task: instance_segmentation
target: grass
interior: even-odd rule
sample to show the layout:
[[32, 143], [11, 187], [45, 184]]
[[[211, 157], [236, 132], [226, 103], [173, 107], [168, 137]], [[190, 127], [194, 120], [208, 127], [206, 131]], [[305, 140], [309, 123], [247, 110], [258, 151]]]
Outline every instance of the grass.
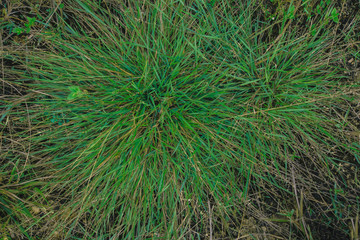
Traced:
[[[42, 25], [31, 32], [31, 49], [11, 49], [5, 58], [16, 66], [6, 68], [7, 84], [23, 91], [22, 96], [6, 96], [0, 99], [4, 111], [0, 121], [6, 153], [0, 153], [2, 175], [11, 177], [0, 188], [0, 216], [3, 221], [3, 238], [54, 239], [229, 239], [245, 238], [262, 239], [266, 236], [284, 239], [320, 239], [323, 232], [356, 238], [358, 234], [359, 198], [359, 156], [357, 107], [359, 84], [346, 74], [348, 57], [359, 62], [357, 34], [359, 15], [347, 23], [326, 22], [327, 14], [317, 15], [308, 26], [301, 24], [302, 15], [290, 20], [286, 14], [274, 21], [264, 20], [264, 13], [251, 1], [162, 1], [85, 1], [71, 0], [55, 6], [48, 20], [38, 20]], [[9, 231], [9, 226], [17, 226], [16, 230]], [[334, 5], [328, 5], [330, 13]]]

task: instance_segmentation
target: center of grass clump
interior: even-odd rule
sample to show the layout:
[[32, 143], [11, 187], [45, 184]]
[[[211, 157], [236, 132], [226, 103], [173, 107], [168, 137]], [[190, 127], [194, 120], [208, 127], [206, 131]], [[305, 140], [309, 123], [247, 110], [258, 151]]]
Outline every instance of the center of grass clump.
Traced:
[[155, 84], [150, 87], [150, 88], [146, 90], [141, 94], [141, 98], [145, 106], [150, 106], [151, 109], [154, 110], [160, 107], [164, 104], [166, 92], [165, 94], [166, 89], [162, 88], [160, 88], [159, 84]]

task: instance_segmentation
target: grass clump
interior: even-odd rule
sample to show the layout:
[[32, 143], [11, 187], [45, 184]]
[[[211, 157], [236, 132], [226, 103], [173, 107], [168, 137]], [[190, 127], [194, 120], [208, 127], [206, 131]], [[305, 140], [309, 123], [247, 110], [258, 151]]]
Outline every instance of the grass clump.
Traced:
[[[24, 100], [30, 106], [23, 110], [24, 115], [13, 112], [19, 122], [30, 121], [31, 127], [19, 130], [16, 136], [29, 142], [30, 146], [27, 178], [46, 179], [39, 188], [42, 197], [43, 215], [34, 224], [24, 223], [34, 238], [89, 239], [191, 239], [251, 237], [260, 239], [268, 233], [274, 236], [312, 238], [319, 232], [311, 225], [315, 219], [327, 218], [329, 227], [333, 229], [338, 222], [346, 225], [339, 230], [342, 234], [357, 234], [355, 229], [346, 229], [347, 219], [355, 219], [358, 210], [357, 183], [349, 184], [342, 179], [341, 161], [358, 171], [359, 147], [353, 139], [338, 132], [357, 132], [356, 128], [334, 112], [343, 110], [357, 99], [357, 85], [350, 81], [345, 82], [344, 68], [338, 64], [345, 53], [343, 46], [336, 45], [344, 36], [334, 32], [320, 21], [305, 30], [294, 24], [289, 31], [289, 18], [275, 23], [263, 22], [256, 6], [249, 1], [215, 1], [208, 3], [199, 0], [187, 1], [72, 1], [66, 2], [57, 18], [58, 27], [48, 28], [36, 35], [42, 45], [25, 54], [17, 52], [12, 57], [23, 65], [11, 71], [18, 76], [16, 83], [29, 91]], [[245, 229], [246, 221], [251, 217], [255, 228]], [[340, 159], [345, 153], [349, 160]], [[312, 35], [314, 27], [320, 30]], [[8, 101], [4, 106], [14, 106]]]

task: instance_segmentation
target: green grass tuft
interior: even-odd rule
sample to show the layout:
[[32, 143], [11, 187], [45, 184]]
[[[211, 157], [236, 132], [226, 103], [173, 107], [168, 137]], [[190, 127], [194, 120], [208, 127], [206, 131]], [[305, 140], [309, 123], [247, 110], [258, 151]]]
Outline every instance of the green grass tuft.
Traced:
[[[209, 4], [199, 0], [183, 1], [85, 1], [72, 0], [65, 4], [60, 15], [56, 15], [57, 27], [48, 27], [36, 35], [42, 46], [25, 53], [17, 53], [13, 56], [23, 65], [16, 70], [11, 70], [19, 76], [15, 83], [29, 90], [25, 100], [30, 106], [11, 113], [20, 122], [30, 122], [31, 127], [16, 134], [30, 143], [27, 178], [42, 179], [36, 200], [42, 202], [43, 215], [33, 224], [23, 224], [33, 237], [56, 239], [187, 239], [235, 238], [246, 235], [261, 238], [261, 226], [280, 236], [299, 236], [310, 239], [317, 230], [312, 227], [312, 211], [318, 219], [328, 217], [330, 227], [354, 217], [359, 209], [358, 188], [347, 185], [341, 172], [341, 160], [359, 171], [360, 149], [358, 143], [343, 132], [358, 132], [339, 111], [352, 112], [351, 107], [358, 96], [358, 86], [344, 74], [345, 67], [339, 64], [347, 53], [338, 42], [352, 37], [353, 32], [337, 34], [320, 16], [309, 26], [301, 27], [285, 17], [274, 22], [262, 21], [260, 11], [252, 1], [213, 1]], [[245, 219], [255, 216], [257, 229], [244, 230]], [[331, 200], [331, 216], [321, 215], [327, 202]], [[289, 229], [277, 229], [281, 222], [289, 223]], [[339, 155], [349, 156], [351, 160], [340, 159]], [[358, 18], [348, 28], [352, 32]], [[277, 204], [276, 208], [267, 204], [268, 200]], [[3, 106], [14, 108], [17, 103]], [[350, 236], [351, 230], [341, 230]]]

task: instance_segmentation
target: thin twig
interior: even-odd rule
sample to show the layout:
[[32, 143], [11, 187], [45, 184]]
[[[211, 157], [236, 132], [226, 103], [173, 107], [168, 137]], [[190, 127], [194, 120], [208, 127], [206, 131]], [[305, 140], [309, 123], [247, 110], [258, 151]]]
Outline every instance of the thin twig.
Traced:
[[214, 239], [213, 238], [212, 235], [213, 235], [212, 228], [212, 212], [210, 202], [208, 199], [209, 214], [209, 221], [210, 235], [210, 240]]

